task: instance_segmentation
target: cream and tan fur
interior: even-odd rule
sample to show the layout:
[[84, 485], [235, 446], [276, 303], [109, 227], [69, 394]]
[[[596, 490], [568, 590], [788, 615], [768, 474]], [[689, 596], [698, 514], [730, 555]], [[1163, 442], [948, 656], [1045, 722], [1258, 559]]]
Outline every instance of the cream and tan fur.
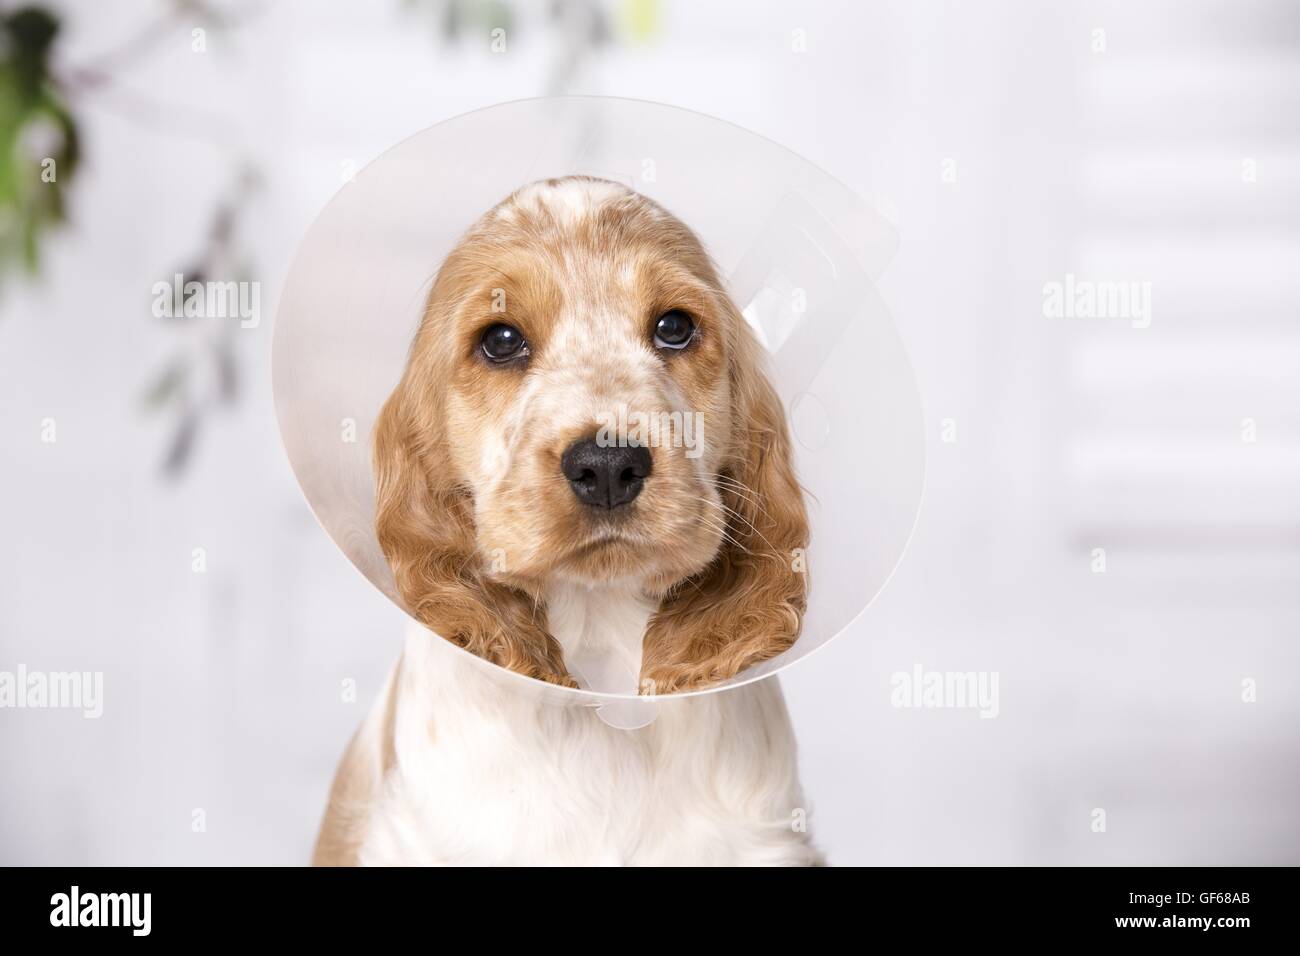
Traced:
[[[412, 615], [438, 635], [496, 664], [546, 682], [612, 692], [666, 694], [705, 687], [782, 652], [797, 638], [808, 591], [802, 558], [808, 529], [781, 404], [762, 371], [762, 348], [730, 299], [696, 236], [666, 210], [622, 186], [575, 176], [526, 186], [486, 214], [465, 236], [438, 273], [402, 379], [382, 411], [375, 430], [376, 528], [401, 594]], [[638, 731], [613, 729], [587, 708], [554, 706], [485, 678], [479, 663], [432, 652], [430, 631], [416, 626], [382, 697], [354, 739], [336, 778], [315, 858], [321, 864], [461, 863], [804, 864], [816, 861], [805, 828], [790, 725], [775, 678], [710, 695], [663, 699], [658, 720]], [[698, 413], [705, 429], [694, 455], [670, 440], [649, 449], [654, 468], [631, 503], [608, 511], [579, 502], [560, 468], [563, 453], [621, 411], [669, 415]], [[484, 359], [483, 333], [500, 322], [517, 329], [528, 344], [522, 357], [502, 364]], [[695, 330], [687, 348], [666, 350], [654, 336], [656, 320], [668, 313], [689, 315]]]

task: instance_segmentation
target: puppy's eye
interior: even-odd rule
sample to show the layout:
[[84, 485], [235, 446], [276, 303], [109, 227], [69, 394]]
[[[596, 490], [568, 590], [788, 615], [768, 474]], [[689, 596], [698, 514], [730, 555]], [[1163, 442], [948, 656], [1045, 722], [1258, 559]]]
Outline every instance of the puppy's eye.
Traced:
[[660, 348], [667, 348], [676, 350], [684, 348], [691, 342], [695, 332], [695, 325], [691, 319], [686, 313], [674, 310], [666, 313], [657, 320], [654, 332], [654, 344]]
[[528, 350], [527, 344], [520, 330], [505, 324], [494, 324], [483, 333], [480, 346], [485, 358], [494, 363], [504, 363], [527, 354]]

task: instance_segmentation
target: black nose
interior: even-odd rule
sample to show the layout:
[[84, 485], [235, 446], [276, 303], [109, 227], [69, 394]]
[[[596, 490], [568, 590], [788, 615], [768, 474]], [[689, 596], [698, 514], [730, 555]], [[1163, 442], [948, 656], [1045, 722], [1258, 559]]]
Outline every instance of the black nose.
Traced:
[[584, 503], [598, 508], [611, 509], [632, 501], [640, 493], [645, 479], [652, 471], [652, 460], [649, 450], [639, 446], [602, 446], [593, 439], [576, 441], [564, 453], [561, 460], [561, 469], [578, 499]]

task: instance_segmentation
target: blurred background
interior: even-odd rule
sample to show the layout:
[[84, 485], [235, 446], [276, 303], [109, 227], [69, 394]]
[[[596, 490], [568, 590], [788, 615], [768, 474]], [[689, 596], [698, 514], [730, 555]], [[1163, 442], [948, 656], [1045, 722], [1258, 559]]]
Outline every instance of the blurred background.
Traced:
[[[0, 710], [0, 864], [305, 863], [336, 762], [400, 650], [403, 616], [350, 566], [311, 518], [280, 447], [270, 399], [269, 355], [276, 296], [300, 236], [349, 174], [412, 132], [470, 109], [547, 92], [603, 93], [657, 100], [717, 115], [786, 144], [872, 200], [896, 223], [902, 245], [879, 285], [916, 368], [929, 428], [927, 494], [910, 548], [888, 588], [846, 634], [781, 677], [798, 732], [813, 832], [834, 864], [1300, 864], [1300, 9], [1282, 0], [1156, 3], [685, 2], [681, 0], [480, 0], [69, 2], [0, 6], [0, 669], [103, 671], [104, 716], [92, 721], [70, 710]], [[152, 287], [176, 274], [260, 282], [261, 323], [155, 317]], [[924, 669], [999, 672], [1001, 714], [892, 708], [890, 674]], [[1151, 284], [1151, 323], [1045, 316], [1044, 286], [1066, 278]]]

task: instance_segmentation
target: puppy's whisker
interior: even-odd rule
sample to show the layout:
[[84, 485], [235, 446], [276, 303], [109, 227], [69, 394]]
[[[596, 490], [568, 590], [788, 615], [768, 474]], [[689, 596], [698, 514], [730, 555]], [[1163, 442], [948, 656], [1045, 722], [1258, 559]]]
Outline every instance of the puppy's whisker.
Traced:
[[741, 541], [732, 535], [731, 530], [726, 526], [725, 522], [717, 521], [712, 521], [706, 517], [701, 519], [700, 524], [712, 531], [720, 535], [727, 543], [748, 554], [752, 554], [752, 551]]
[[754, 518], [763, 518], [769, 525], [772, 521], [771, 516], [766, 509], [757, 503], [741, 498], [740, 500], [746, 504], [754, 513], [753, 517], [744, 514], [736, 508], [731, 507], [725, 501], [721, 502], [721, 506], [729, 512], [746, 521], [751, 527], [755, 527]]
[[749, 503], [757, 510], [766, 514], [766, 511], [756, 493], [742, 482], [724, 475], [718, 475], [713, 478], [724, 490]]
[[727, 512], [748, 525], [750, 532], [758, 537], [767, 547], [770, 553], [776, 553], [778, 550], [771, 542], [756, 526], [752, 521], [742, 514], [730, 508], [724, 504], [723, 507]]
[[716, 481], [720, 488], [752, 504], [756, 507], [762, 507], [761, 500], [757, 493], [743, 484], [724, 477], [718, 477]]

